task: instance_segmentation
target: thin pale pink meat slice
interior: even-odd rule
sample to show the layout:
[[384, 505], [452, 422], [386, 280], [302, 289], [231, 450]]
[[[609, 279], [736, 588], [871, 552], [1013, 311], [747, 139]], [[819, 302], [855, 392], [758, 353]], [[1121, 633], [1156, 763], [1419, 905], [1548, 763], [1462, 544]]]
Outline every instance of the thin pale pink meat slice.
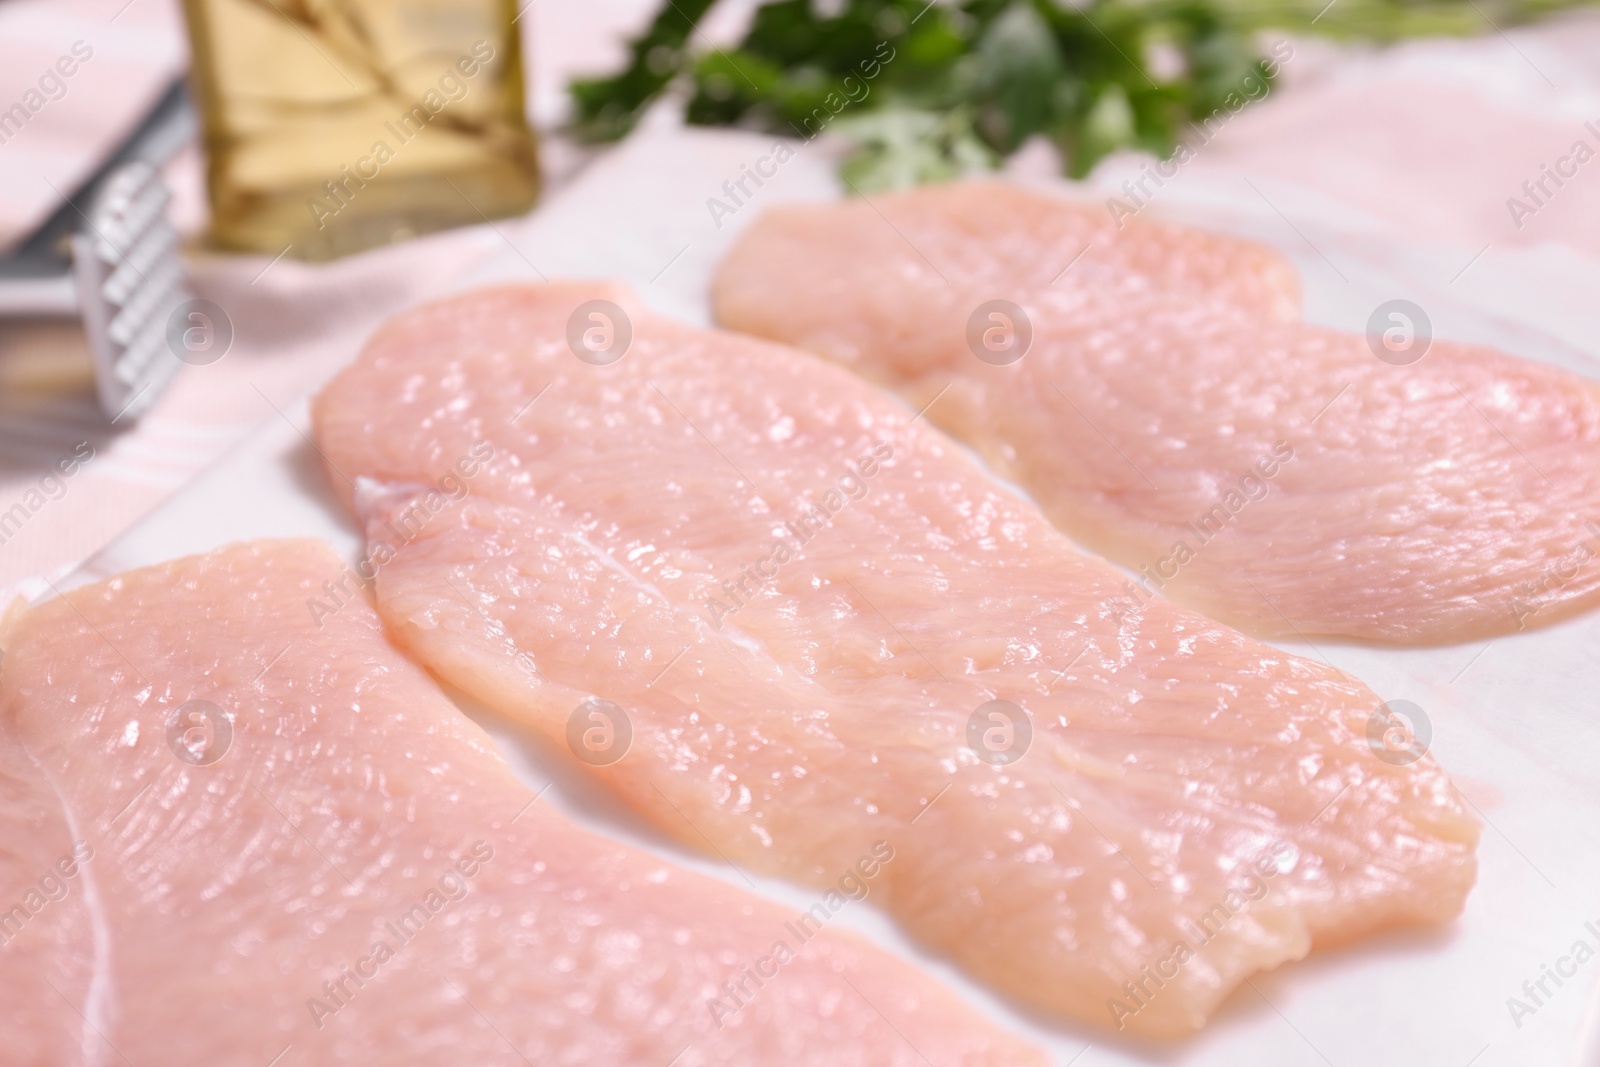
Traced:
[[[1117, 225], [1105, 209], [999, 181], [967, 181], [824, 205], [787, 205], [764, 212], [728, 253], [713, 286], [716, 314], [732, 327], [824, 354], [867, 376], [891, 382], [920, 372], [942, 340], [947, 315], [928, 320], [919, 304], [913, 313], [901, 306], [901, 296], [936, 288], [947, 303], [956, 294], [963, 328], [973, 307], [965, 306], [968, 289], [980, 300], [1010, 298], [1029, 290], [1093, 291], [1100, 301], [1162, 293], [1177, 293], [1233, 307], [1279, 322], [1299, 318], [1300, 286], [1295, 266], [1277, 252], [1252, 242], [1130, 218]], [[783, 288], [784, 275], [792, 276], [803, 288]]]
[[[1196, 1029], [1247, 975], [1386, 927], [1449, 921], [1474, 880], [1476, 825], [1432, 757], [1396, 759], [1369, 734], [1380, 698], [1339, 671], [1264, 646], [1193, 612], [1137, 595], [1111, 567], [1080, 554], [1036, 509], [1006, 492], [885, 393], [803, 353], [736, 335], [693, 329], [644, 313], [618, 288], [561, 285], [479, 291], [417, 310], [390, 322], [315, 401], [315, 433], [333, 479], [362, 515], [380, 611], [394, 634], [438, 674], [540, 734], [662, 828], [735, 864], [826, 886], [873, 840], [890, 841], [896, 856], [871, 894], [914, 934], [1017, 998], [1094, 1023], [1165, 1036]], [[632, 345], [620, 360], [596, 367], [569, 348], [569, 322], [590, 323], [596, 299], [629, 316]]]
[[[0, 864], [0, 892], [30, 913], [0, 952], [6, 1063], [12, 1067], [119, 1064], [609, 1064], [1024, 1065], [1042, 1067], [1045, 1060], [984, 1022], [930, 978], [868, 946], [825, 929], [804, 944], [787, 929], [797, 916], [749, 895], [573, 827], [515, 778], [483, 733], [385, 639], [377, 616], [358, 593], [327, 615], [309, 609], [344, 581], [341, 562], [319, 542], [257, 542], [125, 575], [32, 609], [9, 630], [0, 682], [0, 810], [7, 847]], [[42, 905], [28, 896], [77, 845], [89, 852]]]
[[[1600, 387], [1569, 372], [1481, 347], [1435, 340], [1417, 362], [1402, 351], [1380, 361], [1364, 336], [1281, 319], [1239, 296], [1254, 246], [1244, 245], [1231, 262], [1213, 251], [1225, 239], [1176, 227], [1147, 226], [1105, 236], [1054, 286], [1028, 260], [1069, 257], [1077, 246], [1056, 237], [1056, 216], [1074, 220], [1083, 210], [991, 185], [947, 187], [860, 203], [788, 208], [757, 220], [725, 259], [715, 285], [716, 316], [724, 326], [811, 349], [896, 389], [934, 421], [977, 448], [998, 471], [1024, 485], [1062, 530], [1139, 574], [1144, 587], [1266, 637], [1333, 634], [1408, 643], [1470, 640], [1552, 621], [1600, 601]], [[970, 320], [996, 298], [1016, 304], [1032, 336], [1019, 360], [980, 359]], [[1041, 200], [1035, 236], [1011, 224], [1017, 195]], [[1008, 258], [985, 249], [990, 226], [1004, 233]]]

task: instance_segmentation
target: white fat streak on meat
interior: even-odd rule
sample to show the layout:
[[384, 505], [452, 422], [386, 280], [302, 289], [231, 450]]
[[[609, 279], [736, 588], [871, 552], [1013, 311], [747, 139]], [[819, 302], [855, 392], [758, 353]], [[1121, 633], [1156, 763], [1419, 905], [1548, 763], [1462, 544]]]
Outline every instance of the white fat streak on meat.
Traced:
[[[89, 916], [93, 943], [93, 961], [89, 987], [81, 1013], [84, 1023], [80, 1038], [82, 1062], [86, 1067], [98, 1067], [107, 1062], [109, 1038], [101, 1036], [108, 1033], [115, 999], [115, 986], [113, 977], [111, 933], [91, 862], [81, 862], [78, 866], [85, 908]], [[28, 757], [51, 788], [67, 827], [70, 842], [74, 844], [87, 839], [80, 835], [79, 823], [54, 777], [29, 752]]]

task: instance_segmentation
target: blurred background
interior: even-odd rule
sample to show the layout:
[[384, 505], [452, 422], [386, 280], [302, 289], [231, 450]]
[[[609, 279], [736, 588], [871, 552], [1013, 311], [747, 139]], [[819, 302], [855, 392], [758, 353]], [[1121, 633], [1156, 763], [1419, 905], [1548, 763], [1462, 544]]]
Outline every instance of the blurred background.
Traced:
[[759, 130], [793, 144], [822, 142], [846, 196], [986, 169], [1079, 181], [1113, 212], [1139, 213], [1178, 175], [1246, 177], [1289, 226], [1322, 203], [1360, 217], [1397, 249], [1434, 244], [1460, 250], [1461, 274], [1538, 248], [1542, 263], [1570, 264], [1576, 306], [1600, 256], [1600, 8], [1573, 3], [1186, 0], [1068, 4], [1049, 0], [791, 0], [763, 5], [752, 0], [450, 0], [0, 0], [0, 488], [0, 592], [37, 594], [347, 362], [377, 322], [516, 247], [518, 233], [630, 136], [671, 137], [686, 124]]

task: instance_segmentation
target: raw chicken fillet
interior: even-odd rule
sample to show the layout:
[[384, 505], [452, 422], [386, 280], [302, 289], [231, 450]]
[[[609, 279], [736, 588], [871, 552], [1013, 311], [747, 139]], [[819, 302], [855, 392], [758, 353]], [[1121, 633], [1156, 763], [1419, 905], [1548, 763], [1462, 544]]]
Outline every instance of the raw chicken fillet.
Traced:
[[[715, 283], [716, 317], [727, 327], [806, 348], [897, 389], [928, 418], [976, 447], [997, 471], [1025, 486], [1062, 530], [1139, 574], [1144, 587], [1263, 636], [1343, 635], [1407, 643], [1465, 641], [1547, 623], [1600, 601], [1600, 387], [1561, 369], [1442, 339], [1420, 348], [1414, 314], [1388, 320], [1398, 349], [1380, 359], [1366, 337], [1293, 321], [1292, 267], [1252, 244], [1133, 218], [1119, 232], [1105, 212], [995, 182], [927, 188], [872, 201], [777, 209], [755, 221], [726, 258]], [[982, 349], [987, 329], [1012, 330], [1014, 349], [997, 358]], [[1019, 308], [992, 319], [996, 299]]]
[[[515, 778], [486, 736], [384, 638], [378, 618], [358, 592], [324, 615], [329, 588], [352, 590], [332, 552], [317, 542], [260, 542], [131, 573], [31, 609], [9, 630], [0, 682], [0, 907], [0, 1014], [6, 1067], [86, 1065], [630, 1065], [1044, 1065], [1043, 1058], [997, 1032], [909, 965], [825, 929], [802, 946], [786, 929], [792, 913], [571, 826]], [[786, 937], [797, 954], [779, 963], [773, 945]]]
[[[333, 481], [354, 505], [366, 532], [380, 611], [394, 635], [440, 676], [534, 730], [663, 829], [738, 866], [830, 886], [878, 839], [895, 849], [870, 894], [916, 936], [1007, 993], [1051, 1011], [1128, 1032], [1174, 1036], [1197, 1029], [1248, 975], [1385, 928], [1449, 921], [1474, 880], [1477, 826], [1433, 757], [1373, 742], [1382, 700], [1353, 679], [1138, 591], [1110, 566], [1081, 554], [1032, 506], [1007, 493], [889, 395], [807, 354], [736, 335], [693, 329], [648, 314], [620, 287], [566, 284], [477, 291], [393, 319], [314, 402], [315, 433]], [[632, 346], [598, 366], [575, 323]]]

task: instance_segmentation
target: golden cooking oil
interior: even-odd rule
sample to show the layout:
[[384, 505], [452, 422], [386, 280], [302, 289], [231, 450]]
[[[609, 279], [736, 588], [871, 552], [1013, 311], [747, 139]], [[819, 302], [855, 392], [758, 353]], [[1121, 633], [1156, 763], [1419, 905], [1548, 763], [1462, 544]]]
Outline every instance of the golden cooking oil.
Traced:
[[433, 231], [526, 212], [537, 198], [538, 176], [535, 140], [527, 124], [517, 10], [509, 0], [184, 0], [193, 51], [193, 85], [202, 123], [214, 244], [230, 249], [322, 261]]

